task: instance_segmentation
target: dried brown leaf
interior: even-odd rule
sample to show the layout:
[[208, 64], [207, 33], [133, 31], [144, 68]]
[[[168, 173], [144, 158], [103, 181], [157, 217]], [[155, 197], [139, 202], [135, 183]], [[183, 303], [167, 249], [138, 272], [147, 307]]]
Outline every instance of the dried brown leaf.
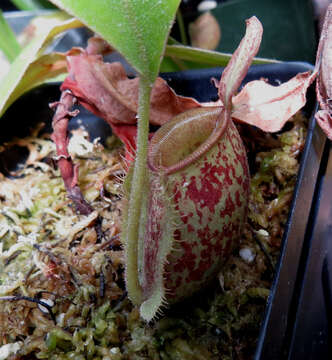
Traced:
[[238, 89], [247, 73], [248, 70], [254, 57], [257, 53], [259, 49], [263, 31], [262, 25], [257, 18], [254, 16], [247, 20], [246, 21], [246, 33], [232, 57], [222, 75], [219, 85], [219, 89], [218, 91], [219, 97], [227, 109], [231, 107], [231, 99], [232, 97]]
[[327, 10], [319, 44], [317, 54], [316, 65], [319, 69], [319, 72], [316, 85], [317, 98], [320, 104], [321, 110], [316, 114], [316, 118], [319, 124], [329, 139], [332, 139], [332, 107], [331, 103], [332, 95], [332, 3]]
[[298, 74], [287, 82], [277, 86], [270, 85], [266, 81], [262, 80], [252, 81], [245, 86], [237, 96], [233, 97], [232, 101], [233, 105], [232, 117], [248, 124], [253, 125], [267, 132], [275, 132], [280, 130], [291, 116], [304, 106], [306, 102], [306, 91], [315, 78], [316, 73], [307, 72]]
[[[99, 55], [89, 55], [84, 53], [78, 56], [67, 56], [69, 71], [69, 75], [62, 85], [62, 90], [70, 89], [83, 105], [98, 116], [104, 119], [110, 124], [136, 124], [137, 120], [136, 118], [138, 106], [138, 78], [129, 79], [127, 76], [123, 67], [120, 63], [104, 63]], [[200, 106], [200, 104], [194, 99], [176, 95], [163, 79], [157, 78], [152, 91], [151, 99], [150, 122], [155, 125], [162, 125], [178, 114], [186, 110]]]

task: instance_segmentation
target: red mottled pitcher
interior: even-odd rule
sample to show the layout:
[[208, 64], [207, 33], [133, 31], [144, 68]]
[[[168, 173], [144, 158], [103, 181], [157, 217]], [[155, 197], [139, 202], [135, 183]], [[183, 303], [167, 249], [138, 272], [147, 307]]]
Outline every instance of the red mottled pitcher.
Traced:
[[[159, 130], [152, 139], [150, 148], [149, 163], [152, 170], [151, 179], [153, 191], [149, 204], [148, 235], [145, 239], [143, 259], [147, 260], [143, 264], [141, 278], [144, 279], [145, 300], [151, 296], [153, 291], [157, 291], [155, 285], [159, 270], [152, 267], [157, 264], [158, 248], [162, 241], [167, 242], [163, 237], [173, 237], [175, 241], [169, 240], [173, 248], [167, 258], [165, 269], [165, 287], [168, 301], [175, 301], [190, 295], [204, 286], [215, 276], [234, 245], [239, 241], [246, 213], [249, 185], [249, 173], [246, 152], [239, 134], [231, 119], [219, 125], [222, 129], [220, 138], [208, 151], [197, 157], [200, 147], [209, 137], [216, 127], [223, 110], [219, 108], [197, 108], [180, 115]], [[170, 233], [163, 234], [162, 225], [166, 225], [163, 230]], [[177, 221], [177, 223], [163, 224], [167, 222]]]
[[[239, 241], [246, 216], [249, 185], [249, 175], [246, 152], [239, 134], [231, 119], [232, 99], [247, 71], [252, 59], [258, 50], [262, 32], [261, 23], [254, 17], [247, 22], [246, 35], [233, 55], [219, 82], [219, 97], [223, 105], [219, 107], [209, 107], [192, 109], [178, 115], [159, 129], [151, 139], [148, 155], [149, 191], [142, 203], [147, 204], [147, 210], [144, 228], [140, 228], [134, 253], [127, 251], [126, 280], [128, 294], [131, 300], [140, 307], [140, 315], [149, 322], [158, 312], [162, 304], [178, 301], [189, 296], [206, 285], [220, 270], [223, 263], [234, 245]], [[130, 175], [124, 188], [130, 186]], [[126, 228], [126, 210], [124, 222]]]

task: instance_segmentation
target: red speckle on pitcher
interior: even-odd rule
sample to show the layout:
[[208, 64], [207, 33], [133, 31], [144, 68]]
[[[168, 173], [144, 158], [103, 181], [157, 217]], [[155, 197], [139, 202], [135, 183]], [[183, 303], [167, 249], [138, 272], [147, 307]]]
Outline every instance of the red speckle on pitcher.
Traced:
[[214, 277], [215, 277], [234, 245], [239, 241], [246, 213], [249, 185], [249, 173], [245, 150], [239, 135], [232, 121], [227, 131], [220, 142], [211, 150], [195, 163], [194, 173], [185, 168], [176, 173], [169, 176], [168, 182], [170, 190], [174, 195], [175, 207], [180, 214], [181, 223], [174, 232], [175, 248], [168, 257], [167, 263], [165, 267], [165, 284], [168, 300], [176, 301], [186, 297], [200, 289]]

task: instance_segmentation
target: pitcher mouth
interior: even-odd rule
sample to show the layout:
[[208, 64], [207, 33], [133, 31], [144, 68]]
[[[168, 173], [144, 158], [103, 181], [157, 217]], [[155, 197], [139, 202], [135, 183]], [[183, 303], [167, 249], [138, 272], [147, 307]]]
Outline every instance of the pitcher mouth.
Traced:
[[221, 107], [203, 107], [189, 110], [177, 116], [172, 120], [161, 127], [153, 136], [149, 144], [148, 161], [149, 168], [153, 171], [161, 171], [166, 174], [171, 174], [176, 172], [191, 164], [209, 150], [220, 138], [225, 132], [227, 128], [229, 120], [226, 111]]

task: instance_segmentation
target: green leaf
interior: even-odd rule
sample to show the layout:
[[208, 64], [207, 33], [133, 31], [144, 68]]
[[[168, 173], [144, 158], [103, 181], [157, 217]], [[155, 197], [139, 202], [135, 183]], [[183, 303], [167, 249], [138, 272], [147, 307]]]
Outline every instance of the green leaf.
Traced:
[[12, 102], [27, 90], [47, 79], [58, 75], [64, 71], [63, 67], [58, 62], [53, 69], [50, 60], [57, 62], [61, 60], [59, 55], [49, 55], [38, 60], [45, 48], [54, 37], [65, 30], [81, 26], [80, 21], [73, 19], [69, 19], [67, 15], [62, 12], [57, 12], [54, 14], [37, 19], [33, 24], [37, 27], [36, 32], [37, 36], [24, 48], [12, 64], [9, 72], [2, 80], [0, 91], [0, 117]]
[[27, 11], [32, 10], [46, 9], [53, 8], [53, 6], [46, 0], [11, 0], [11, 1], [18, 9]]
[[164, 57], [161, 63], [160, 68], [160, 72], [175, 72], [181, 70], [181, 68], [174, 62], [172, 58], [168, 57]]
[[101, 0], [52, 0], [52, 2], [77, 17], [91, 29], [100, 35], [121, 53], [132, 66], [142, 75], [143, 75], [152, 83], [155, 79], [158, 73], [167, 37], [180, 1], [181, 0], [107, 0], [109, 1]]
[[6, 21], [3, 15], [1, 9], [0, 11], [0, 34], [1, 32], [0, 41], [0, 50], [2, 50], [9, 61], [12, 62], [20, 52], [21, 48], [12, 30]]
[[[203, 64], [207, 64], [213, 66], [227, 66], [232, 54], [224, 53], [196, 48], [180, 45], [166, 45], [165, 55], [183, 60], [187, 60]], [[254, 64], [276, 63], [280, 61], [275, 60], [260, 58], [254, 58], [253, 63]]]
[[18, 98], [23, 94], [34, 87], [39, 85], [43, 83], [47, 80], [53, 79], [67, 72], [66, 56], [61, 53], [52, 53], [43, 55], [30, 64], [27, 70], [21, 80], [18, 87], [12, 92], [7, 101], [6, 106], [4, 110]]

